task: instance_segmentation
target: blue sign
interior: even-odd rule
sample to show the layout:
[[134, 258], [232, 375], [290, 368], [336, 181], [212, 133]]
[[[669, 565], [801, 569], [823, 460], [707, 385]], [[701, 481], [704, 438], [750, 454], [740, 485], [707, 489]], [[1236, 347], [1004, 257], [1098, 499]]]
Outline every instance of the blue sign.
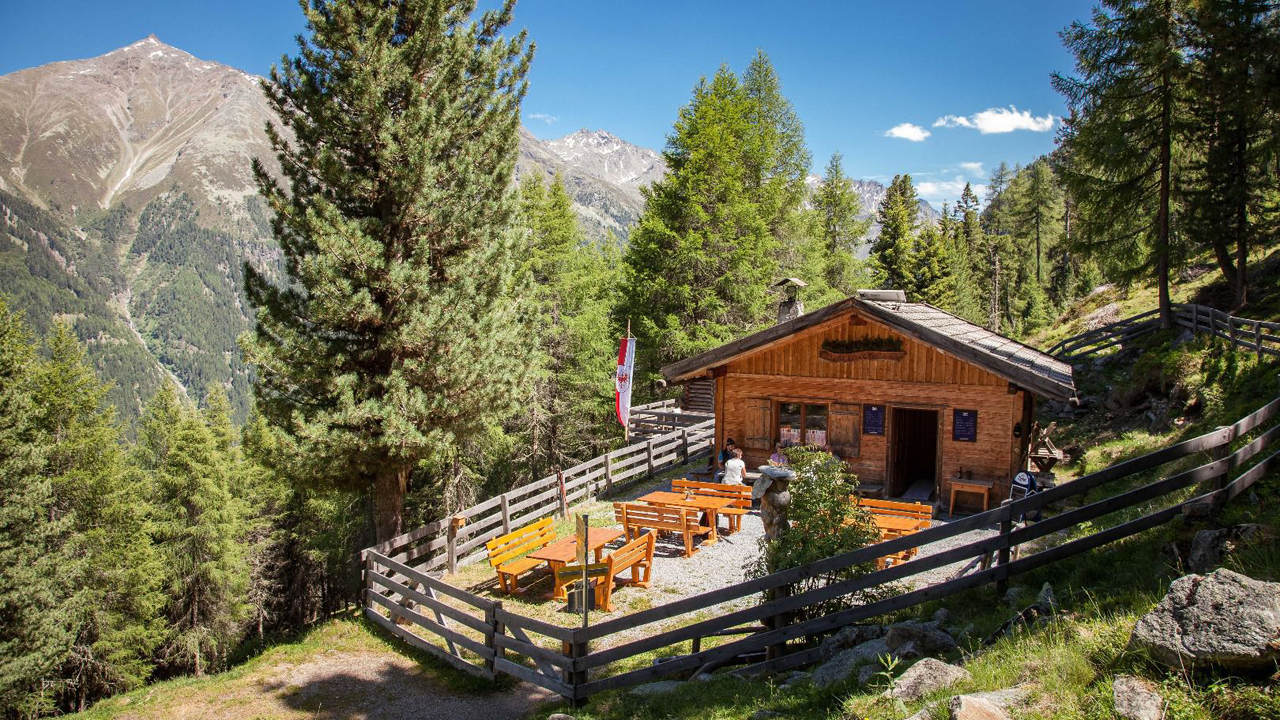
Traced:
[[863, 407], [863, 434], [872, 435], [885, 435], [885, 406], [864, 404]]
[[957, 441], [972, 442], [976, 442], [977, 436], [977, 423], [978, 411], [974, 410], [969, 410], [953, 409], [953, 440]]

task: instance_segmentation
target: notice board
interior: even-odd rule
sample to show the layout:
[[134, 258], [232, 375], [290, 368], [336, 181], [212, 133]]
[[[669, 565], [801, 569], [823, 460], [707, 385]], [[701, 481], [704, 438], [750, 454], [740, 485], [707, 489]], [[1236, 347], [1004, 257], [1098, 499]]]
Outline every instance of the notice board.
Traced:
[[977, 438], [978, 411], [971, 410], [953, 409], [953, 441], [976, 442]]
[[885, 435], [885, 421], [886, 409], [884, 405], [863, 404], [863, 434], [874, 435]]

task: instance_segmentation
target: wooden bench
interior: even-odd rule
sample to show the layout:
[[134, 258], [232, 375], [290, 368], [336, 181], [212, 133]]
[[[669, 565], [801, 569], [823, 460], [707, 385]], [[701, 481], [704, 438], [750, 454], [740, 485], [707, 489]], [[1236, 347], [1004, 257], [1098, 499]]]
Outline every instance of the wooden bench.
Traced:
[[[607, 612], [613, 612], [611, 600], [614, 589], [620, 585], [634, 585], [640, 587], [648, 587], [651, 579], [656, 533], [648, 532], [611, 553], [604, 561], [608, 566], [607, 574], [599, 580], [595, 588], [595, 609]], [[629, 569], [631, 570], [631, 579], [619, 579], [615, 576]]]
[[868, 498], [854, 498], [854, 507], [860, 507], [875, 514], [889, 515], [913, 518], [927, 521], [932, 519], [932, 507], [923, 503], [894, 501]]
[[495, 569], [504, 592], [518, 593], [518, 575], [539, 566], [543, 561], [522, 556], [548, 545], [556, 537], [552, 518], [546, 518], [494, 539], [485, 544], [490, 564]]
[[683, 537], [685, 549], [685, 557], [690, 557], [695, 551], [693, 545], [693, 537], [710, 533], [712, 528], [698, 524], [698, 510], [631, 503], [614, 503], [616, 521], [623, 526], [629, 542], [640, 537], [644, 530], [669, 531], [680, 533]]
[[690, 490], [696, 494], [709, 496], [730, 498], [734, 500], [734, 505], [719, 510], [717, 514], [724, 515], [727, 519], [729, 533], [735, 532], [741, 529], [742, 517], [750, 511], [752, 504], [752, 487], [744, 485], [730, 485], [718, 483], [702, 482], [680, 479], [672, 480], [672, 491]]

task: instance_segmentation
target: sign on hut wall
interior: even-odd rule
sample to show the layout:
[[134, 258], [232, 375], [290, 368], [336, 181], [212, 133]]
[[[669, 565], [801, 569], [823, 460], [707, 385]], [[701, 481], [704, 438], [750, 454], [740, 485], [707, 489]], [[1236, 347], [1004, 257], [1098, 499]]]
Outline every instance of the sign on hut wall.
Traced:
[[872, 435], [885, 435], [885, 405], [879, 405], [863, 404], [863, 434]]
[[977, 442], [977, 426], [978, 410], [953, 409], [953, 441]]

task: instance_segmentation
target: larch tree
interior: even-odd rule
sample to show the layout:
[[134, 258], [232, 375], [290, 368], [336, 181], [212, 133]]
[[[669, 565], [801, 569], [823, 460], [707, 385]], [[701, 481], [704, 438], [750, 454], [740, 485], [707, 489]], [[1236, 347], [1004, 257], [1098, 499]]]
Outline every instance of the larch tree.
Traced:
[[262, 165], [254, 165], [260, 194], [274, 214], [273, 230], [284, 257], [288, 281], [277, 285], [250, 267], [245, 271], [248, 294], [257, 311], [256, 330], [241, 341], [247, 357], [256, 367], [258, 408], [271, 423], [287, 432], [291, 452], [310, 477], [338, 488], [371, 490], [375, 535], [380, 542], [401, 533], [403, 502], [415, 469], [436, 454], [447, 454], [495, 420], [517, 410], [535, 347], [527, 335], [526, 285], [517, 271], [512, 175], [517, 155], [519, 112], [533, 50], [523, 31], [507, 38], [502, 33], [512, 20], [513, 0], [476, 16], [475, 1], [419, 0], [314, 0], [304, 8], [311, 37], [299, 39], [299, 54], [273, 70], [262, 88], [282, 127], [267, 126], [287, 187], [281, 186]]
[[1179, 171], [1176, 149], [1186, 109], [1186, 55], [1180, 35], [1180, 18], [1186, 0], [1106, 0], [1094, 11], [1091, 24], [1076, 22], [1062, 32], [1063, 43], [1076, 59], [1076, 75], [1053, 74], [1052, 83], [1074, 113], [1060, 134], [1060, 142], [1073, 157], [1064, 180], [1081, 209], [1084, 231], [1076, 235], [1082, 249], [1107, 258], [1117, 274], [1154, 276], [1158, 291], [1161, 327], [1171, 327], [1173, 320], [1169, 284], [1170, 269], [1176, 258], [1172, 228]]
[[852, 286], [856, 277], [856, 252], [871, 226], [870, 218], [860, 218], [863, 210], [860, 199], [854, 188], [852, 180], [844, 173], [841, 153], [835, 152], [830, 158], [821, 181], [812, 197], [811, 203], [820, 223], [823, 274], [828, 285], [846, 296], [858, 289]]

